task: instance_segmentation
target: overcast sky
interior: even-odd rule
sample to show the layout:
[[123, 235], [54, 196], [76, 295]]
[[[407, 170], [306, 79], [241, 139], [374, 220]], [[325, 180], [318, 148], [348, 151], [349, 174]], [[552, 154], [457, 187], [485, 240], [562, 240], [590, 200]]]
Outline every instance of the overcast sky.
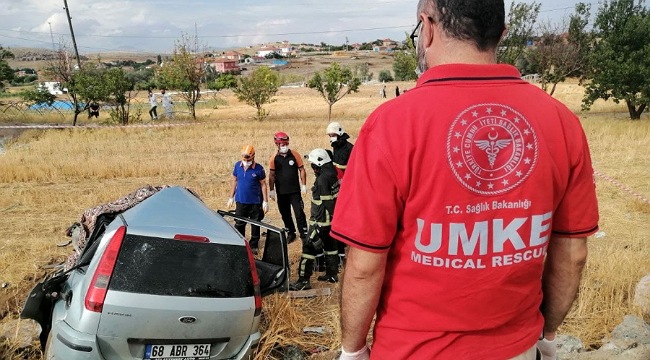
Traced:
[[[292, 42], [343, 44], [348, 40], [350, 44], [371, 41], [378, 38], [404, 39], [415, 23], [416, 0], [215, 0], [67, 0], [80, 53], [92, 53], [117, 50], [125, 50], [135, 52], [170, 52], [182, 33], [198, 34], [201, 43], [208, 47], [219, 48], [231, 48], [276, 41], [288, 40]], [[0, 0], [0, 45], [7, 47], [34, 47], [51, 48], [53, 43], [70, 43], [70, 32], [62, 0]], [[570, 14], [578, 1], [566, 0], [543, 0], [540, 18], [557, 21]], [[598, 5], [597, 0], [583, 0], [593, 5], [592, 14]], [[512, 1], [506, 0], [506, 11]]]

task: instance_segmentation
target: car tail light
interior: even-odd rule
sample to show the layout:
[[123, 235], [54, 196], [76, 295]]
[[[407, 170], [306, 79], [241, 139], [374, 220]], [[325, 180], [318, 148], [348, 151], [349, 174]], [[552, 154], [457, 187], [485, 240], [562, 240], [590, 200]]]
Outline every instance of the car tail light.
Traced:
[[174, 236], [174, 240], [188, 241], [195, 242], [201, 242], [206, 243], [210, 242], [209, 238], [202, 236], [191, 235], [183, 234], [177, 234]]
[[255, 311], [254, 316], [257, 316], [261, 314], [262, 306], [262, 300], [260, 286], [260, 281], [257, 272], [255, 263], [255, 259], [253, 255], [250, 247], [247, 242], [246, 248], [247, 247], [248, 256], [253, 280], [254, 291], [255, 305]]
[[102, 312], [104, 301], [106, 296], [109, 283], [126, 230], [125, 226], [120, 226], [111, 239], [99, 262], [98, 266], [94, 274], [88, 291], [85, 298], [85, 305], [86, 309], [96, 312]]

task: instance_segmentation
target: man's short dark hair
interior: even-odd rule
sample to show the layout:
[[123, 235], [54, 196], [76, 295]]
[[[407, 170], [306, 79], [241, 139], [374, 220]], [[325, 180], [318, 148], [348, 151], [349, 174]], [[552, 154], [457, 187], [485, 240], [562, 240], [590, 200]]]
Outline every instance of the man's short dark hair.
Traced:
[[[425, 6], [417, 11], [434, 10], [434, 20], [440, 23], [448, 35], [459, 40], [472, 41], [479, 50], [484, 51], [497, 48], [500, 39], [505, 27], [505, 9], [503, 0], [426, 0], [420, 3]], [[433, 9], [429, 8], [433, 5]]]

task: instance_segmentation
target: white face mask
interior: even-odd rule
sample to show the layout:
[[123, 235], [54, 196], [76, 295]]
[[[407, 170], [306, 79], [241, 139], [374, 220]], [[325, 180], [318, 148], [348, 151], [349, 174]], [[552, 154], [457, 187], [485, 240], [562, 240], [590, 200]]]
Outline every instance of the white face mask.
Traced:
[[246, 167], [248, 167], [252, 165], [252, 161], [244, 161], [242, 160], [243, 165]]
[[279, 152], [283, 154], [287, 153], [289, 149], [290, 148], [286, 145], [283, 145], [279, 147]]
[[330, 143], [333, 143], [337, 141], [338, 140], [338, 136], [330, 136]]

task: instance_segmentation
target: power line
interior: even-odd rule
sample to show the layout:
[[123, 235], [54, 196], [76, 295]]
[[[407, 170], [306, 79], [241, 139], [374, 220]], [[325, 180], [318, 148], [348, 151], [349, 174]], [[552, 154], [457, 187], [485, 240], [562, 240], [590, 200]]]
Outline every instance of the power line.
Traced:
[[[201, 38], [223, 38], [244, 37], [271, 36], [302, 35], [338, 33], [355, 32], [368, 31], [412, 28], [414, 24], [409, 25], [392, 26], [382, 27], [360, 28], [351, 29], [314, 31], [296, 32], [273, 33], [244, 34], [207, 35], [202, 35]], [[75, 34], [79, 37], [111, 38], [123, 38], [146, 39], [177, 39], [179, 36], [154, 36], [132, 35], [107, 35], [85, 34]], [[36, 31], [27, 31], [8, 29], [0, 29], [0, 31], [40, 34], [46, 34], [46, 32]], [[54, 33], [54, 34], [63, 36], [68, 35], [61, 33]]]

